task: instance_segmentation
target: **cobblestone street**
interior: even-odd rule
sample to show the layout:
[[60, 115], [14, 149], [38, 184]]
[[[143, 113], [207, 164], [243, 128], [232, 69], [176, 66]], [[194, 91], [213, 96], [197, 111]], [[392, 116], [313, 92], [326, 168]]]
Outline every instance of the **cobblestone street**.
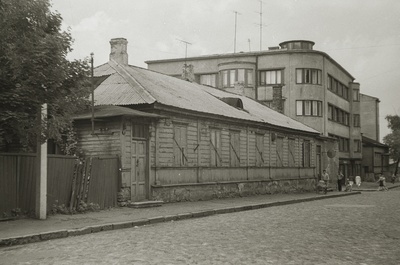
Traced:
[[0, 264], [7, 264], [400, 264], [400, 189], [394, 189], [387, 192], [366, 192], [360, 195], [344, 197], [262, 209], [152, 225], [130, 229], [125, 229], [5, 248], [0, 249]]

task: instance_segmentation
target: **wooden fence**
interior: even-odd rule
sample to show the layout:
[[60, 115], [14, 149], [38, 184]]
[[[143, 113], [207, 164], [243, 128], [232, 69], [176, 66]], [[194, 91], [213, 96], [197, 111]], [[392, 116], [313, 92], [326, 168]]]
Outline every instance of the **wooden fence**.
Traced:
[[[117, 195], [119, 188], [119, 158], [115, 156], [98, 158], [100, 157], [87, 158], [82, 161], [70, 156], [48, 155], [47, 200], [47, 210], [50, 211], [54, 205], [61, 205], [63, 204], [71, 209], [75, 209], [80, 201], [97, 204], [103, 209], [109, 207], [113, 207], [117, 205]], [[19, 208], [22, 212], [30, 214], [34, 212], [35, 208], [36, 170], [37, 163], [36, 154], [20, 154], [0, 153], [0, 218], [4, 215], [11, 215], [11, 211]]]

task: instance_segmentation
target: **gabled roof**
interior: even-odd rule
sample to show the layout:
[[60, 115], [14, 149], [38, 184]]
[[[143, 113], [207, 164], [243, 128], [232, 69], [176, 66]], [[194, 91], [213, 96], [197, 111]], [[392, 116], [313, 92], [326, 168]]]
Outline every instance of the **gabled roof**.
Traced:
[[382, 143], [380, 143], [380, 142], [370, 138], [366, 137], [367, 136], [362, 136], [362, 143], [365, 144], [372, 146], [380, 147], [389, 148], [389, 146]]
[[[133, 105], [158, 103], [168, 106], [197, 112], [262, 123], [310, 133], [320, 134], [319, 132], [301, 123], [271, 109], [249, 98], [242, 96], [226, 92], [218, 89], [189, 82], [149, 70], [129, 65], [127, 66], [119, 65], [113, 61], [111, 61], [96, 68], [94, 72], [96, 76], [109, 75], [95, 90], [94, 96], [96, 105]], [[243, 110], [234, 107], [219, 99], [224, 98], [233, 98], [231, 97], [239, 98], [243, 103]]]

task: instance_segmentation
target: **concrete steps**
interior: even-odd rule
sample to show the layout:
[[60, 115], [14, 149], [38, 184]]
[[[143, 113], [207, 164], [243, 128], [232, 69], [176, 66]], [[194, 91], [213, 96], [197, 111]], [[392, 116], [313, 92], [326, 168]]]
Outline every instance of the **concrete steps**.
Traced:
[[128, 207], [133, 208], [145, 208], [156, 207], [163, 206], [161, 205], [165, 202], [161, 201], [144, 201], [140, 202], [130, 202], [132, 203], [128, 204]]

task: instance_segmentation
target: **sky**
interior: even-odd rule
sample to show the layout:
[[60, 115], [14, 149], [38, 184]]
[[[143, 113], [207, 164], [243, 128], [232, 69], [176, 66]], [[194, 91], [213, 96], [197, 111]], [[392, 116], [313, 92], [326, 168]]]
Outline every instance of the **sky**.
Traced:
[[380, 133], [381, 139], [390, 132], [385, 119], [386, 115], [400, 115], [400, 1], [396, 0], [262, 0], [185, 0], [52, 0], [52, 10], [60, 13], [63, 19], [63, 29], [70, 32], [74, 40], [73, 51], [68, 55], [68, 59], [86, 59], [93, 51], [95, 67], [108, 61], [110, 50], [109, 39], [122, 37], [128, 39], [129, 64], [147, 68], [146, 60], [185, 58], [185, 41], [190, 43], [187, 47], [187, 57], [195, 56], [234, 52], [235, 26], [235, 12], [237, 12], [236, 29], [236, 51], [260, 51], [260, 24], [262, 24], [261, 50], [265, 50], [284, 41], [301, 39], [315, 41], [314, 50], [325, 52], [347, 70], [360, 84], [361, 93], [380, 98]]

